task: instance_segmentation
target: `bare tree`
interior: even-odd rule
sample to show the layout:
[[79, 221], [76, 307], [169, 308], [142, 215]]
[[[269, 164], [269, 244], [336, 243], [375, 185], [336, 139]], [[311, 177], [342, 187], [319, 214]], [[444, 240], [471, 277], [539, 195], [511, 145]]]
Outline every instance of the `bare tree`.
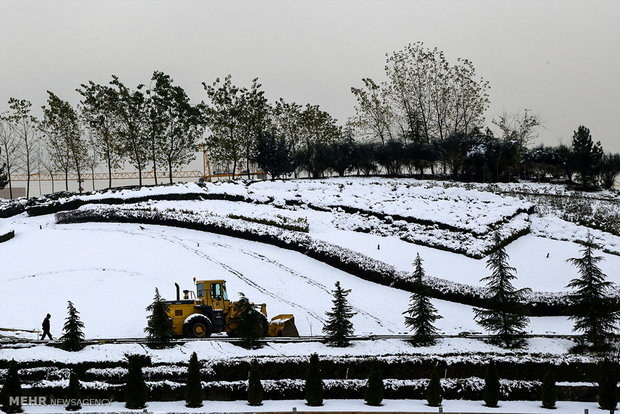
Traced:
[[370, 78], [361, 79], [365, 86], [358, 88], [351, 87], [351, 92], [355, 95], [357, 102], [356, 109], [356, 115], [349, 123], [371, 139], [379, 139], [383, 146], [386, 141], [395, 139], [393, 132], [395, 115], [392, 111], [392, 107], [388, 104], [387, 87], [382, 87], [378, 85]]
[[0, 147], [2, 151], [2, 161], [5, 165], [9, 189], [9, 195], [12, 200], [13, 197], [11, 174], [20, 168], [20, 159], [19, 155], [20, 145], [17, 135], [15, 132], [10, 115], [8, 113], [0, 114]]

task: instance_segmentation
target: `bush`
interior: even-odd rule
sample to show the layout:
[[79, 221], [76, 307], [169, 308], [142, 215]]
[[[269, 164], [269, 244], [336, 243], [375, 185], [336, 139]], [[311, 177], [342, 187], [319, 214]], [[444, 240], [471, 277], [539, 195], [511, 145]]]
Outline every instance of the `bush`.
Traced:
[[20, 381], [16, 361], [12, 359], [9, 364], [8, 371], [1, 391], [0, 392], [0, 399], [2, 410], [8, 413], [18, 413], [22, 412], [21, 404], [18, 399], [17, 405], [10, 402], [10, 397], [22, 397], [21, 381]]
[[259, 369], [258, 364], [256, 360], [252, 360], [250, 365], [250, 369], [248, 383], [248, 404], [252, 406], [258, 406], [262, 405], [263, 397], [263, 387], [261, 382]]
[[618, 364], [605, 358], [599, 365], [598, 394], [597, 400], [601, 409], [609, 410], [612, 411], [616, 409], [618, 400]]
[[491, 363], [487, 368], [487, 373], [485, 379], [485, 383], [483, 391], [483, 397], [486, 406], [491, 407], [497, 407], [500, 395], [500, 385], [497, 370], [495, 363]]
[[67, 400], [69, 400], [68, 405], [65, 407], [67, 411], [75, 411], [79, 410], [83, 407], [80, 402], [81, 396], [81, 387], [79, 379], [77, 374], [75, 371], [71, 371], [70, 377], [69, 384], [66, 395]]
[[376, 360], [372, 362], [371, 370], [367, 382], [365, 394], [365, 397], [364, 397], [366, 404], [373, 406], [380, 406], [382, 401], [384, 397], [384, 386], [382, 376]]
[[436, 407], [441, 406], [442, 402], [442, 392], [443, 392], [440, 381], [440, 378], [437, 370], [433, 370], [426, 392], [426, 397], [428, 405], [432, 407]]
[[125, 407], [129, 409], [140, 409], [145, 407], [148, 400], [148, 390], [144, 378], [142, 370], [142, 364], [140, 356], [136, 355], [129, 356], [129, 363], [128, 372], [126, 378], [125, 401]]
[[552, 371], [548, 370], [544, 377], [542, 384], [541, 391], [542, 408], [552, 409], [556, 408], [557, 394], [555, 382], [555, 378]]
[[305, 383], [305, 398], [308, 406], [319, 406], [323, 405], [323, 385], [318, 355], [315, 353], [311, 355]]
[[193, 408], [202, 407], [203, 398], [202, 397], [202, 387], [200, 371], [200, 365], [196, 354], [194, 351], [190, 358], [187, 374], [185, 394], [186, 407]]

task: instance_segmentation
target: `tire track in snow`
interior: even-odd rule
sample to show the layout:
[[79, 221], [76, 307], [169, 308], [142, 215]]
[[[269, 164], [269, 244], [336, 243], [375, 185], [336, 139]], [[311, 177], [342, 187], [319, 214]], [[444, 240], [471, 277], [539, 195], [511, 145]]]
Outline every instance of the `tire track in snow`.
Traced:
[[[302, 279], [307, 284], [318, 288], [331, 295], [331, 290], [324, 285], [317, 281], [308, 277], [281, 263], [269, 258], [262, 254], [243, 249], [238, 249], [242, 253], [255, 258], [269, 263], [280, 268], [293, 276]], [[352, 306], [352, 307], [357, 313], [365, 316], [375, 321], [380, 326], [388, 330], [392, 333], [398, 333], [398, 328], [394, 330], [386, 326], [381, 319], [358, 307]]]
[[[186, 240], [176, 236], [171, 236], [158, 231], [155, 226], [143, 225], [145, 226], [139, 226], [140, 230], [128, 230], [117, 228], [117, 230], [109, 230], [136, 236], [140, 236], [147, 237], [158, 240], [163, 240], [181, 247], [208, 261], [217, 265], [260, 292], [276, 300], [286, 304], [292, 307], [300, 309], [310, 315], [319, 322], [323, 323], [324, 321], [322, 317], [312, 310], [279, 296], [257, 284], [246, 276], [240, 271], [225, 263], [215, 259], [194, 247], [189, 245]], [[84, 230], [99, 231], [95, 229], [79, 229]], [[207, 243], [220, 247], [217, 243]]]
[[67, 273], [86, 272], [95, 271], [112, 272], [123, 273], [132, 276], [142, 276], [143, 274], [138, 272], [123, 270], [124, 269], [109, 268], [96, 267], [92, 268], [84, 268], [64, 269], [55, 271], [37, 272], [39, 273], [28, 274], [24, 276], [20, 276], [4, 280], [7, 282], [22, 280], [26, 279], [31, 278], [61, 274]]

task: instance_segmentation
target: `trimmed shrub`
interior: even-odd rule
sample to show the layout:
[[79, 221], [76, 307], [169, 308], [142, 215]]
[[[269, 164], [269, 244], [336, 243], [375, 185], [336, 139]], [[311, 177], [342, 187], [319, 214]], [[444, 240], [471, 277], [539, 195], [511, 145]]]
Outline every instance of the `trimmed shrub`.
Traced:
[[556, 409], [557, 394], [555, 382], [555, 378], [551, 369], [549, 369], [545, 375], [543, 379], [541, 390], [541, 400], [543, 408], [552, 409]]
[[[17, 365], [14, 359], [9, 364], [8, 371], [1, 391], [0, 392], [0, 399], [2, 410], [6, 413], [20, 413], [23, 411], [19, 399], [22, 395], [21, 383], [18, 372]], [[17, 397], [18, 401], [16, 404], [11, 401], [11, 397]]]
[[142, 370], [142, 363], [139, 355], [129, 356], [129, 363], [128, 372], [126, 378], [125, 401], [125, 407], [131, 409], [140, 409], [145, 407], [148, 400], [148, 389], [145, 382]]
[[318, 354], [314, 353], [310, 358], [305, 384], [305, 399], [308, 406], [319, 406], [323, 405], [323, 385], [321, 372], [319, 362]]
[[490, 363], [487, 368], [487, 373], [485, 377], [485, 383], [483, 391], [483, 397], [486, 406], [491, 407], [497, 407], [500, 395], [500, 386], [498, 374], [497, 369], [495, 363]]
[[437, 370], [433, 370], [428, 386], [426, 390], [426, 397], [428, 405], [432, 407], [436, 407], [441, 406], [443, 398], [442, 395], [443, 391], [441, 386], [439, 374]]
[[382, 375], [379, 368], [378, 364], [376, 360], [373, 360], [371, 368], [370, 373], [368, 378], [364, 397], [366, 404], [373, 406], [380, 406], [382, 401], [384, 397], [384, 387]]
[[68, 389], [67, 388], [66, 397], [69, 402], [67, 406], [65, 407], [67, 411], [76, 411], [81, 409], [82, 407], [80, 400], [81, 398], [81, 385], [76, 372], [75, 371], [71, 371]]
[[618, 379], [618, 364], [605, 358], [599, 365], [598, 394], [597, 398], [600, 408], [603, 409], [612, 411], [616, 409], [618, 400], [618, 385], [617, 387]]
[[252, 360], [250, 365], [250, 369], [248, 383], [248, 404], [252, 406], [258, 406], [262, 405], [263, 397], [263, 386], [261, 382], [259, 368], [258, 364], [256, 360]]
[[185, 391], [185, 395], [186, 407], [193, 408], [202, 407], [203, 403], [202, 392], [202, 387], [200, 371], [200, 365], [196, 354], [194, 351], [190, 358], [189, 365], [187, 371], [187, 375]]

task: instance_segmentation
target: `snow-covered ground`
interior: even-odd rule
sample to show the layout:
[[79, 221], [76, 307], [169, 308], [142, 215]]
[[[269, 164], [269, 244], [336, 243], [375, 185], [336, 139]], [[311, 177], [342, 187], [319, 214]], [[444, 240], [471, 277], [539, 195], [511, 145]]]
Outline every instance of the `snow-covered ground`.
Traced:
[[[245, 401], [205, 401], [203, 407], [194, 409], [185, 408], [184, 402], [150, 402], [146, 409], [148, 413], [200, 413], [206, 412], [227, 413], [293, 412], [293, 408], [301, 412], [342, 412], [346, 411], [359, 412], [382, 412], [421, 413], [438, 412], [437, 408], [429, 407], [424, 400], [384, 400], [380, 407], [372, 407], [359, 400], [324, 400], [324, 405], [320, 407], [308, 407], [303, 400], [264, 400], [262, 406], [249, 406]], [[522, 414], [539, 413], [549, 413], [548, 409], [541, 408], [539, 402], [533, 401], [499, 401], [499, 408], [489, 408], [483, 405], [483, 401], [443, 400], [443, 412], [460, 413], [518, 413]], [[586, 408], [591, 413], [609, 413], [598, 408], [596, 403], [578, 402], [567, 402], [559, 401], [555, 412], [566, 414], [583, 414]], [[142, 410], [129, 410], [125, 408], [123, 403], [113, 402], [108, 405], [86, 406], [79, 411], [86, 413], [112, 412], [116, 413], [133, 412], [142, 412]], [[24, 406], [24, 413], [66, 413], [64, 406], [49, 406]]]
[[[357, 314], [352, 320], [357, 335], [406, 333], [402, 312], [407, 308], [409, 293], [363, 280], [298, 253], [268, 245], [193, 230], [134, 224], [106, 224], [96, 223], [65, 225], [55, 224], [52, 216], [29, 218], [22, 216], [13, 220], [16, 237], [0, 246], [3, 267], [0, 297], [0, 327], [27, 329], [37, 329], [45, 313], [52, 313], [52, 335], [59, 335], [68, 299], [74, 303], [85, 323], [85, 335], [90, 338], [123, 337], [142, 337], [146, 318], [145, 307], [151, 302], [156, 286], [165, 298], [174, 299], [174, 283], [178, 282], [184, 289], [193, 289], [192, 279], [226, 279], [229, 296], [234, 299], [240, 291], [256, 303], [267, 303], [269, 315], [293, 312], [301, 335], [320, 335], [326, 312], [331, 308], [331, 292], [337, 280], [351, 292], [349, 299]], [[441, 266], [447, 272], [468, 272], [474, 282], [484, 273], [484, 262], [454, 254], [422, 249], [409, 243], [393, 240], [395, 247], [387, 243], [376, 254], [380, 258], [406, 268], [417, 251], [425, 258], [430, 274]], [[435, 304], [443, 318], [437, 322], [438, 329], [447, 334], [479, 330], [472, 317], [472, 307], [435, 299]], [[564, 317], [532, 318], [529, 332], [570, 334], [572, 324]], [[356, 244], [362, 252], [371, 253], [374, 242]], [[24, 308], [24, 301], [36, 305], [26, 312], [15, 310]], [[445, 263], [452, 257], [464, 258], [466, 262]], [[478, 264], [478, 270], [469, 268], [472, 262]], [[524, 241], [522, 249], [529, 251], [528, 242]], [[524, 252], [523, 263], [531, 261]], [[537, 246], [538, 255], [546, 254]], [[561, 254], [553, 249], [553, 257]]]

